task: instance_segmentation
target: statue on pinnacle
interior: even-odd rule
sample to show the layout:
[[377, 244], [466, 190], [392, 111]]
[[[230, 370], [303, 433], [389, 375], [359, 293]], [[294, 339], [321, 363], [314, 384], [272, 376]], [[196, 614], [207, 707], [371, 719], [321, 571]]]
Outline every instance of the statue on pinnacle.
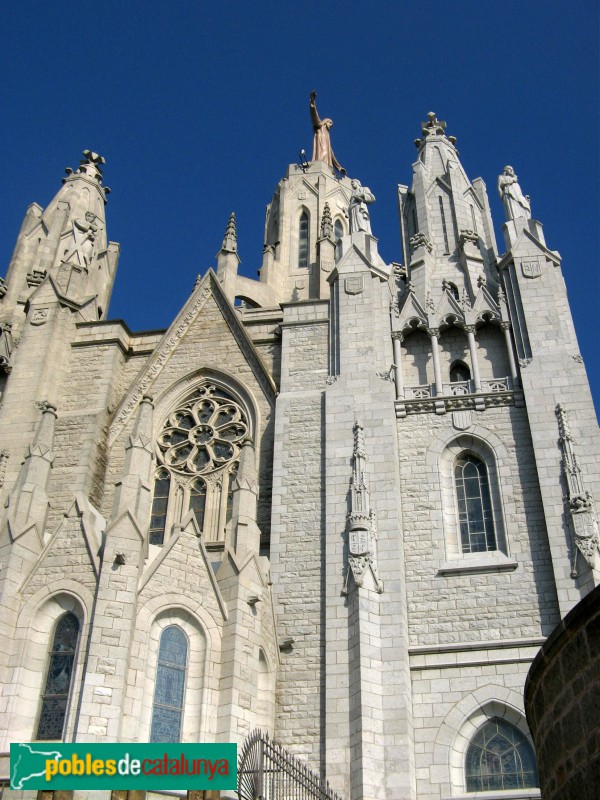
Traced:
[[330, 139], [330, 130], [333, 125], [333, 120], [329, 118], [320, 119], [316, 106], [316, 91], [312, 91], [310, 97], [310, 111], [314, 134], [312, 161], [324, 161], [330, 168], [335, 169], [343, 175], [347, 172], [338, 162], [333, 152]]
[[502, 174], [498, 178], [498, 191], [504, 206], [507, 220], [512, 220], [520, 218], [531, 219], [531, 209], [529, 196], [524, 196], [518, 181], [518, 176], [516, 175], [512, 166], [506, 165]]

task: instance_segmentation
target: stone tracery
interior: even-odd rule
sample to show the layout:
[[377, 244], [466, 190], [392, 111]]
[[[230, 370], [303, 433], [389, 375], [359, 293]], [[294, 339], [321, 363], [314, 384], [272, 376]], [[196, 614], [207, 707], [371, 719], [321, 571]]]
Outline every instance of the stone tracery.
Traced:
[[240, 447], [249, 432], [248, 425], [244, 412], [240, 406], [229, 394], [212, 384], [208, 384], [201, 387], [175, 410], [168, 418], [158, 440], [158, 454], [161, 461], [172, 470], [186, 474], [204, 474], [213, 472], [238, 457]]

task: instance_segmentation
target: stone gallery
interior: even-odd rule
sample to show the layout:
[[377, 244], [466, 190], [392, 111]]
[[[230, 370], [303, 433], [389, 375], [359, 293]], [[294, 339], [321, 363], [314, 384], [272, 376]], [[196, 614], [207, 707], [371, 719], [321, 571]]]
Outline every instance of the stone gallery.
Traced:
[[529, 666], [555, 625], [600, 582], [598, 524], [593, 501], [600, 502], [600, 441], [593, 404], [569, 308], [559, 253], [551, 248], [512, 167], [503, 168], [497, 187], [505, 211], [503, 255], [497, 245], [485, 183], [467, 176], [445, 124], [431, 112], [421, 126], [411, 184], [398, 186], [404, 264], [383, 262], [371, 226], [374, 192], [344, 170], [333, 153], [330, 118], [320, 119], [314, 92], [309, 103], [315, 151], [288, 166], [267, 207], [262, 264], [257, 281], [240, 275], [235, 217], [227, 225], [215, 268], [200, 276], [168, 330], [136, 333], [108, 314], [120, 247], [109, 239], [102, 156], [88, 150], [47, 207], [29, 205], [5, 279], [0, 283], [0, 782], [9, 783], [9, 742], [236, 742], [240, 753], [240, 793], [244, 800], [339, 797], [343, 800], [427, 800], [540, 796], [536, 757], [524, 713], [523, 690]]

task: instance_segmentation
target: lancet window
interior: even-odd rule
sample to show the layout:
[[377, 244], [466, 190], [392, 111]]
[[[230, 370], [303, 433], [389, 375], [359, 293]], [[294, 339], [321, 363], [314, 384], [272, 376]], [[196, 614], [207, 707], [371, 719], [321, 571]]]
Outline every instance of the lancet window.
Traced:
[[299, 220], [299, 233], [298, 256], [298, 267], [303, 268], [308, 267], [309, 251], [309, 216], [307, 211], [303, 211]]
[[442, 227], [443, 231], [444, 243], [445, 250], [444, 251], [445, 254], [449, 254], [450, 250], [447, 230], [446, 223], [445, 213], [443, 200], [441, 196], [438, 197], [439, 201], [441, 220]]
[[41, 703], [41, 708], [36, 737], [37, 740], [47, 740], [62, 739], [66, 717], [73, 673], [75, 664], [80, 625], [76, 616], [70, 612], [61, 616], [56, 625], [48, 659], [48, 663]]
[[524, 734], [514, 726], [502, 719], [495, 717], [486, 722], [474, 736], [467, 750], [465, 765], [466, 789], [470, 792], [532, 788], [539, 786], [534, 751]]
[[155, 685], [150, 742], [180, 742], [181, 736], [188, 655], [188, 640], [183, 630], [178, 625], [171, 625], [163, 630], [160, 639]]
[[497, 548], [488, 475], [485, 463], [472, 454], [464, 453], [457, 459], [454, 470], [455, 485], [458, 505], [458, 517], [460, 529], [460, 540], [463, 553], [491, 551]]
[[158, 438], [157, 449], [158, 468], [155, 479], [149, 538], [150, 544], [163, 545], [170, 528], [191, 509], [206, 541], [220, 541], [224, 539], [225, 527], [231, 516], [233, 500], [233, 480], [236, 474], [240, 449], [249, 432], [247, 415], [239, 402], [229, 393], [215, 384], [207, 383], [196, 390], [169, 415]]

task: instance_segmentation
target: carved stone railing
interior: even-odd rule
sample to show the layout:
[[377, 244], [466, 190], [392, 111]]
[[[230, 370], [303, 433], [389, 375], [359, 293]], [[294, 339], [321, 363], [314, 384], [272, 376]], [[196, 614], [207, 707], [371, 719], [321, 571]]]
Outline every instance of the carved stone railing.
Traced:
[[424, 413], [433, 413], [442, 414], [449, 411], [467, 409], [482, 410], [486, 408], [505, 405], [523, 405], [523, 396], [521, 391], [515, 386], [512, 378], [508, 376], [503, 378], [495, 378], [481, 381], [481, 389], [476, 392], [473, 378], [467, 381], [442, 383], [442, 394], [437, 394], [435, 384], [424, 384], [406, 388], [404, 397], [396, 401], [396, 417], [404, 417], [409, 414]]

